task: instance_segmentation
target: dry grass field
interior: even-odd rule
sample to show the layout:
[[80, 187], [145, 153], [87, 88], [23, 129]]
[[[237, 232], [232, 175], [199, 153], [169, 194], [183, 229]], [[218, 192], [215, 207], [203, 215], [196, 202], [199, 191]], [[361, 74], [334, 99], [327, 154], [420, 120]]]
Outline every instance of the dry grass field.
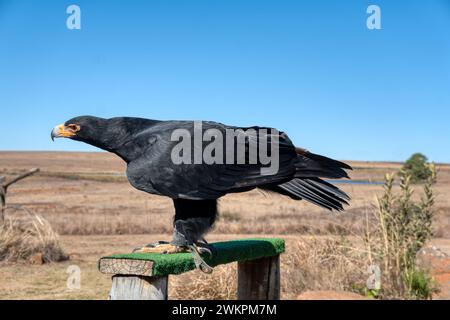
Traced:
[[[8, 205], [13, 208], [6, 212], [11, 215], [22, 215], [24, 211], [14, 210], [14, 206], [21, 206], [44, 217], [59, 235], [64, 249], [71, 257], [70, 261], [31, 266], [27, 263], [0, 263], [0, 298], [7, 299], [106, 299], [110, 282], [109, 277], [99, 273], [95, 267], [99, 256], [120, 251], [129, 251], [136, 246], [151, 242], [170, 238], [173, 210], [171, 200], [137, 191], [130, 186], [123, 175], [125, 167], [119, 158], [107, 153], [6, 152], [0, 152], [0, 175], [10, 176], [33, 167], [40, 167], [40, 173], [12, 186], [8, 192]], [[322, 264], [320, 258], [326, 254], [329, 240], [356, 233], [364, 226], [365, 217], [375, 206], [376, 198], [382, 191], [382, 186], [374, 184], [340, 184], [352, 198], [351, 205], [343, 213], [333, 214], [302, 201], [297, 202], [281, 196], [254, 191], [226, 196], [220, 200], [220, 218], [207, 239], [211, 241], [247, 237], [251, 235], [276, 235], [287, 239], [287, 253], [282, 257], [283, 271], [282, 298], [290, 299], [306, 289], [344, 289], [348, 279], [344, 279], [345, 270], [333, 270], [333, 264]], [[196, 271], [177, 277], [172, 277], [169, 296], [177, 298], [192, 296], [198, 298], [232, 298], [235, 291], [233, 266], [217, 267], [211, 279]], [[438, 165], [438, 179], [435, 189], [437, 194], [434, 226], [436, 243], [445, 250], [450, 250], [450, 165]], [[355, 168], [351, 175], [353, 180], [382, 181], [385, 173], [399, 171], [400, 163], [348, 162]], [[82, 269], [81, 290], [67, 290], [67, 266], [76, 264]], [[204, 290], [204, 284], [210, 281], [221, 283], [222, 291]], [[354, 268], [354, 262], [343, 263], [349, 270]], [[190, 287], [183, 286], [183, 280], [192, 279]], [[323, 246], [316, 246], [314, 241], [322, 241]]]

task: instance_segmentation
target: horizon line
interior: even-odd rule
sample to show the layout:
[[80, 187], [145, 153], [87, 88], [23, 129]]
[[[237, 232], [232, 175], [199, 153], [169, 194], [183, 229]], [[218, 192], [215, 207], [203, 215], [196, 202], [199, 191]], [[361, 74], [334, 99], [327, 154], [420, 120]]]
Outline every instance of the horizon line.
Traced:
[[[0, 153], [24, 153], [28, 152], [32, 153], [40, 153], [38, 152], [45, 153], [110, 153], [110, 152], [102, 150], [0, 150]], [[396, 160], [372, 160], [350, 159], [337, 159], [340, 161], [364, 162], [381, 163], [395, 163], [400, 164], [405, 163], [406, 160], [402, 161]], [[437, 165], [450, 165], [450, 162], [435, 162], [431, 161], [430, 163], [433, 163]]]

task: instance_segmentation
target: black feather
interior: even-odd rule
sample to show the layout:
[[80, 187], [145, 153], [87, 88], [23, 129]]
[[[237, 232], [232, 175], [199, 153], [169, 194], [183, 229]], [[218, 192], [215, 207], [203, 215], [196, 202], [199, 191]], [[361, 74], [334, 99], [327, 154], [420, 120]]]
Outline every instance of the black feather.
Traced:
[[333, 179], [350, 178], [344, 169], [353, 170], [350, 166], [342, 162], [335, 160], [322, 156], [308, 152], [298, 155], [297, 163], [295, 164], [296, 168], [296, 172], [295, 177], [302, 178], [312, 178], [317, 177]]
[[296, 178], [280, 185], [268, 187], [272, 190], [289, 196], [295, 199], [301, 198], [320, 206], [330, 210], [334, 209], [339, 211], [343, 210], [343, 205], [348, 204], [347, 200], [351, 198], [342, 191], [326, 182], [317, 178], [313, 180]]

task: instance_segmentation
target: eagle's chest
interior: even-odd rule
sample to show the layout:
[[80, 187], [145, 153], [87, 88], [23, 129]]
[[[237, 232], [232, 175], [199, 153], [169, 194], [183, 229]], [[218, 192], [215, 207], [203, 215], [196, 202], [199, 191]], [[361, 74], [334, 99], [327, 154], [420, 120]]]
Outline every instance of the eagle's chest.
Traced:
[[173, 196], [171, 191], [174, 185], [178, 184], [177, 172], [171, 166], [157, 165], [148, 162], [144, 164], [131, 162], [127, 168], [127, 176], [129, 181], [132, 186], [139, 190], [154, 194], [170, 196]]

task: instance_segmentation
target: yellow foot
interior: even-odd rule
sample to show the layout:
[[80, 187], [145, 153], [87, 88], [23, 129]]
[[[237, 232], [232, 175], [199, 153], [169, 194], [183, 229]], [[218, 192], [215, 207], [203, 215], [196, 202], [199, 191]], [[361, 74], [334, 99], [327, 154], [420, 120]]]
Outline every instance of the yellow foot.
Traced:
[[158, 244], [156, 245], [145, 246], [141, 248], [139, 248], [134, 250], [134, 252], [143, 253], [151, 253], [170, 254], [184, 252], [189, 252], [188, 248], [184, 247], [177, 246], [172, 244]]
[[206, 244], [200, 243], [195, 244], [197, 245], [181, 246], [177, 246], [163, 241], [159, 241], [159, 242], [147, 245], [141, 248], [137, 248], [132, 252], [145, 253], [172, 254], [176, 253], [187, 252], [192, 253], [196, 267], [202, 271], [206, 273], [211, 273], [214, 269], [208, 265], [200, 255], [206, 252], [211, 258], [213, 254], [212, 250]]

